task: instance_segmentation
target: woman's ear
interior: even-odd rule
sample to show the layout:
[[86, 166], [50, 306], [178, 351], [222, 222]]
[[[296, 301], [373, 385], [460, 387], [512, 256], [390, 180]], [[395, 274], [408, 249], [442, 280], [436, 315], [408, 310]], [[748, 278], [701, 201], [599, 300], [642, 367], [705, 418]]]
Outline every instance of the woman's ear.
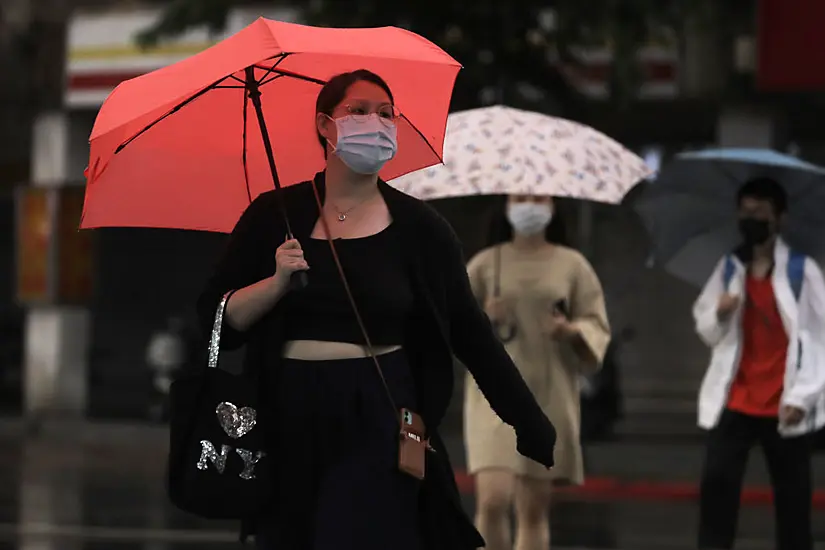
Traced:
[[333, 138], [335, 137], [331, 134], [330, 127], [332, 123], [331, 119], [323, 113], [316, 113], [316, 128], [319, 133], [328, 141], [334, 143]]

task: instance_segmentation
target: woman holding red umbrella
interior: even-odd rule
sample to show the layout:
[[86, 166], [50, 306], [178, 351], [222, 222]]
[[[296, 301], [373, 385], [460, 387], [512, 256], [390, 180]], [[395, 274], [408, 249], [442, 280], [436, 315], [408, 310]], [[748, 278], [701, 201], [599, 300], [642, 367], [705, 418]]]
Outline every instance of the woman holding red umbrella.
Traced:
[[[520, 452], [551, 468], [556, 434], [473, 298], [457, 238], [447, 223], [425, 204], [388, 186], [377, 175], [389, 179], [441, 162], [448, 107], [460, 63], [425, 38], [401, 28], [341, 29], [313, 27], [260, 18], [236, 34], [185, 60], [119, 84], [101, 107], [90, 138], [90, 158], [81, 228], [146, 227], [233, 232], [227, 248], [198, 302], [199, 317], [210, 336], [208, 367], [172, 383], [168, 488], [171, 501], [185, 511], [212, 519], [244, 519], [244, 533], [257, 533], [261, 548], [358, 550], [475, 549], [484, 543], [463, 512], [447, 454], [438, 430], [453, 391], [453, 353], [467, 365], [498, 416], [515, 428]], [[220, 350], [246, 346], [243, 377], [217, 368]], [[293, 185], [315, 171], [315, 179]]]
[[[315, 126], [326, 157], [326, 168], [310, 181], [258, 196], [239, 219], [224, 254], [197, 305], [205, 327], [211, 329], [217, 307], [228, 293], [221, 347], [247, 346], [246, 370], [258, 374], [263, 402], [270, 416], [269, 453], [277, 464], [271, 504], [246, 528], [256, 532], [260, 549], [364, 550], [475, 549], [484, 544], [463, 511], [444, 444], [437, 431], [453, 391], [453, 352], [468, 368], [497, 415], [516, 429], [518, 451], [548, 468], [553, 466], [555, 430], [530, 392], [473, 296], [458, 241], [448, 224], [426, 204], [389, 187], [376, 175], [398, 150], [396, 126], [401, 119], [389, 86], [376, 74], [361, 69], [331, 78], [317, 96]], [[404, 437], [406, 426], [427, 445], [426, 468], [419, 473], [399, 446], [399, 410]], [[306, 273], [307, 285], [292, 285], [293, 274]], [[281, 216], [283, 205], [289, 213], [289, 223]]]

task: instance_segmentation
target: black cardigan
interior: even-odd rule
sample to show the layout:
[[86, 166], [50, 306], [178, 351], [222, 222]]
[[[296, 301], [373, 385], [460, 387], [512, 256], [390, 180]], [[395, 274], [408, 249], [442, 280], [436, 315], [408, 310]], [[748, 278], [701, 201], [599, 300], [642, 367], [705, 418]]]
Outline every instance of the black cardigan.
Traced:
[[[474, 549], [482, 546], [482, 540], [463, 511], [447, 453], [437, 431], [446, 411], [453, 392], [453, 353], [469, 370], [497, 415], [517, 430], [519, 452], [548, 466], [552, 466], [555, 430], [538, 405], [517, 369], [494, 333], [488, 320], [472, 295], [459, 241], [449, 224], [427, 204], [379, 182], [379, 187], [401, 239], [404, 257], [408, 259], [417, 305], [404, 346], [411, 359], [419, 409], [436, 452], [428, 454], [427, 475], [421, 491], [422, 530], [427, 549]], [[287, 235], [278, 202], [285, 199], [294, 235], [299, 240], [309, 238], [318, 218], [318, 209], [310, 181], [283, 189], [280, 198], [276, 191], [263, 193], [247, 208], [234, 229], [226, 249], [198, 302], [198, 312], [205, 334], [210, 334], [217, 304], [226, 292], [245, 287], [272, 275], [275, 269], [275, 251]], [[286, 321], [277, 306], [244, 334], [224, 323], [221, 348], [232, 349], [247, 345], [244, 372], [262, 380], [261, 388], [276, 384], [283, 342], [283, 325]], [[324, 172], [314, 177], [323, 201], [324, 195]]]

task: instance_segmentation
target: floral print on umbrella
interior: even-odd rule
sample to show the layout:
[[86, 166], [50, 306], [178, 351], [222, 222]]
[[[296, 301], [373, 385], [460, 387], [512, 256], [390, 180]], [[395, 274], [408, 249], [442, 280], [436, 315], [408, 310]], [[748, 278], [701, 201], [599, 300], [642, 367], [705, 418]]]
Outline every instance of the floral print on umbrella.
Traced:
[[448, 120], [444, 150], [444, 164], [413, 172], [388, 183], [409, 194], [424, 200], [473, 195], [504, 194], [530, 194], [577, 198], [617, 204], [635, 184], [652, 173], [642, 159], [612, 139], [589, 127], [568, 120], [502, 106], [494, 106], [451, 114]]

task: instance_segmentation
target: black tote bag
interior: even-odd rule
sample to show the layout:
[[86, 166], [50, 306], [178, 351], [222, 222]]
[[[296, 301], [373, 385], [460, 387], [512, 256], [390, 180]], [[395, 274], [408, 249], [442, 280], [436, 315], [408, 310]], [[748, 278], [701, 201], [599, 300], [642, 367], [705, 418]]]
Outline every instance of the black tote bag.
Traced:
[[270, 459], [264, 450], [265, 427], [259, 414], [257, 385], [248, 377], [231, 374], [218, 368], [222, 322], [226, 305], [231, 293], [222, 298], [217, 310], [210, 340], [207, 368], [183, 376], [175, 381], [170, 387], [170, 443], [167, 470], [167, 487], [172, 504], [185, 511], [208, 519], [242, 519], [255, 512], [263, 502], [271, 485], [271, 472]]

